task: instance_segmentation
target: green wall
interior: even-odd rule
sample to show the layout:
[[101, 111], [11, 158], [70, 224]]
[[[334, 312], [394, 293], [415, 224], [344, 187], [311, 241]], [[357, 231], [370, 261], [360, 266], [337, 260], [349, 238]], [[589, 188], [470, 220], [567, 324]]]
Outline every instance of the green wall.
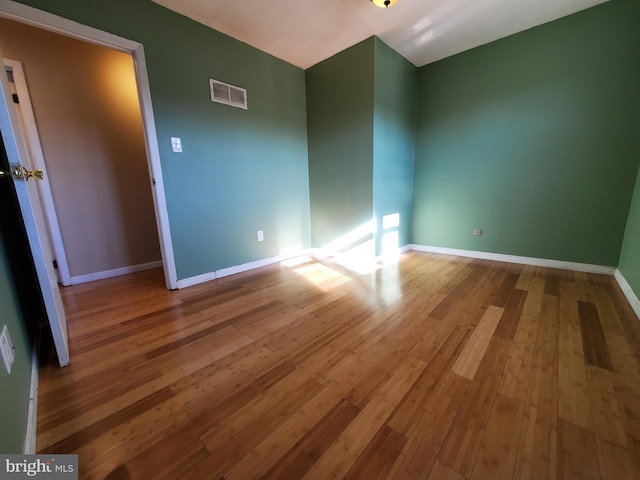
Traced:
[[[376, 244], [376, 254], [382, 254], [383, 237], [389, 234], [394, 235], [397, 231], [397, 242], [391, 242], [398, 247], [408, 245], [411, 241], [412, 195], [415, 141], [417, 86], [417, 68], [380, 40], [375, 38], [375, 61], [373, 157], [373, 210], [377, 225]], [[383, 229], [383, 217], [398, 213], [400, 223], [397, 228]]]
[[640, 170], [637, 177], [635, 190], [625, 233], [620, 259], [619, 269], [636, 294], [640, 299]]
[[[6, 324], [15, 350], [15, 358], [11, 374], [7, 373], [4, 362], [0, 359], [0, 437], [0, 453], [22, 453], [27, 424], [31, 370], [32, 337], [42, 313], [41, 303], [33, 292], [37, 291], [35, 283], [35, 275], [21, 215], [12, 183], [4, 179], [0, 184], [0, 203], [2, 210], [0, 217], [0, 331]], [[8, 170], [9, 166], [4, 146], [4, 140], [0, 136], [0, 170]]]
[[[178, 280], [215, 270], [277, 255], [286, 250], [310, 245], [305, 86], [304, 71], [236, 40], [146, 0], [67, 0], [63, 2], [44, 0], [22, 0], [26, 4], [141, 43], [144, 47], [159, 144]], [[248, 111], [210, 102], [209, 77], [248, 89]], [[170, 142], [172, 136], [182, 137], [183, 153], [172, 153]], [[256, 232], [264, 229], [264, 242], [256, 242]]]
[[371, 220], [373, 216], [373, 171], [374, 55], [375, 41], [372, 37], [306, 70], [307, 118], [309, 147], [309, 179], [311, 206], [311, 221], [312, 243], [314, 247], [323, 247]]
[[16, 355], [11, 374], [7, 373], [4, 364], [0, 359], [0, 395], [2, 399], [0, 411], [0, 453], [22, 453], [27, 423], [27, 415], [30, 385], [31, 353], [31, 344], [20, 309], [15, 285], [11, 273], [7, 257], [7, 253], [3, 239], [0, 236], [0, 329], [6, 324], [15, 348]]
[[[397, 235], [397, 246], [407, 245], [410, 241], [417, 84], [417, 68], [377, 38], [372, 37], [306, 70], [312, 244], [320, 248], [350, 233], [374, 219], [377, 226], [376, 232], [365, 231], [351, 242], [336, 245], [338, 250], [344, 250], [375, 238], [375, 254], [381, 254], [384, 234]], [[400, 214], [400, 226], [385, 230], [381, 227], [383, 217], [392, 214]]]
[[[418, 128], [415, 170], [413, 243], [613, 266], [617, 266], [640, 156], [638, 117], [640, 110], [640, 3], [634, 0], [614, 0], [584, 11], [421, 68], [419, 74]], [[483, 228], [484, 236], [473, 237], [473, 229]]]

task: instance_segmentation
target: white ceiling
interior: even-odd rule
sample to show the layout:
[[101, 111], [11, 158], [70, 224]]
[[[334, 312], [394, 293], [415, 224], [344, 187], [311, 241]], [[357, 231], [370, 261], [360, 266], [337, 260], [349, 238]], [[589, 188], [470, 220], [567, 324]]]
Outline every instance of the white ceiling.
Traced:
[[593, 6], [607, 0], [401, 0], [394, 6], [387, 9], [378, 8], [368, 0], [154, 0], [155, 2], [286, 61], [305, 69], [373, 35], [378, 37], [418, 67], [472, 48]]

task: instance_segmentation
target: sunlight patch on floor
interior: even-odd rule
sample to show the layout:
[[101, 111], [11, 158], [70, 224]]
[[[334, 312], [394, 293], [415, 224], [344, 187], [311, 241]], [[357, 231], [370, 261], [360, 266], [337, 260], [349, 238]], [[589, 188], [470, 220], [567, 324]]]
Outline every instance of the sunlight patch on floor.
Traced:
[[300, 256], [294, 257], [283, 261], [281, 265], [292, 268], [300, 265], [314, 261], [314, 259], [307, 255], [302, 255]]
[[320, 263], [313, 263], [294, 269], [294, 271], [322, 290], [328, 292], [339, 286], [351, 281], [351, 279], [332, 269]]
[[361, 275], [365, 275], [373, 272], [382, 267], [376, 263], [375, 248], [375, 240], [372, 238], [344, 252], [336, 253], [332, 260], [336, 263], [352, 271]]

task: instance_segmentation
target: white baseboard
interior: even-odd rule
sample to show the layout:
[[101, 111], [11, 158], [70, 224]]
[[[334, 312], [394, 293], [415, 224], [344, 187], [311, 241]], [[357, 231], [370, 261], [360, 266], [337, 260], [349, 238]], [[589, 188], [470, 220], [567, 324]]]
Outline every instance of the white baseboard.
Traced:
[[483, 259], [536, 266], [564, 269], [573, 271], [609, 275], [613, 275], [616, 270], [615, 267], [588, 264], [530, 257], [465, 250], [412, 244], [410, 249], [418, 251], [437, 253]]
[[178, 289], [184, 288], [202, 283], [235, 274], [255, 269], [283, 261], [301, 255], [308, 255], [312, 253], [313, 249], [305, 249], [281, 255], [233, 266], [183, 279], [177, 281], [177, 285]]
[[619, 285], [625, 296], [629, 302], [632, 308], [640, 320], [640, 300], [619, 269], [616, 269], [614, 275]]
[[[460, 256], [512, 263], [563, 269], [574, 271], [599, 274], [614, 275], [632, 306], [640, 318], [640, 301], [619, 271], [614, 267], [538, 258], [448, 248], [411, 244], [399, 248], [397, 252], [402, 253], [410, 250]], [[308, 248], [299, 251], [251, 262], [214, 271], [176, 281], [179, 289], [184, 288], [231, 275], [255, 269], [283, 261], [301, 255], [310, 255], [322, 258], [333, 255], [331, 253], [318, 248]], [[379, 261], [383, 257], [379, 257], [374, 260]]]
[[[391, 256], [392, 257], [398, 254], [404, 253], [411, 250], [412, 245], [408, 244], [406, 245], [398, 248], [396, 253], [392, 253]], [[380, 255], [376, 256], [375, 260], [376, 262], [380, 262], [384, 261], [387, 256], [383, 254], [384, 255]]]
[[410, 244], [408, 244], [404, 246], [399, 248], [399, 253], [403, 253], [411, 250], [412, 245]]
[[114, 277], [138, 272], [161, 267], [163, 266], [162, 261], [157, 261], [148, 263], [135, 265], [104, 271], [72, 277], [70, 279], [70, 284], [75, 285]]
[[36, 454], [37, 415], [38, 395], [39, 370], [38, 366], [39, 362], [38, 358], [37, 347], [35, 347], [32, 356], [31, 373], [28, 410], [26, 430], [23, 448], [23, 453], [29, 455]]
[[215, 270], [214, 272], [210, 272], [203, 274], [195, 276], [177, 280], [177, 288], [180, 289], [189, 287], [195, 285], [213, 280], [217, 278]]
[[[316, 257], [321, 258], [328, 258], [348, 256], [348, 253], [320, 248], [310, 248], [307, 253]], [[398, 247], [396, 251], [389, 256], [393, 257], [394, 255], [403, 253], [411, 250], [412, 245], [408, 244], [401, 247]], [[372, 259], [373, 263], [382, 262], [388, 255], [382, 254], [377, 256]]]
[[[320, 258], [335, 255], [335, 252], [328, 252], [318, 248], [308, 248], [297, 251], [291, 252], [286, 254], [246, 263], [240, 265], [224, 268], [213, 272], [209, 272], [195, 276], [182, 279], [177, 281], [177, 285], [178, 289], [184, 288], [231, 275], [255, 269], [283, 261], [302, 255], [316, 256]], [[402, 246], [398, 251], [400, 253], [405, 252], [411, 249], [410, 245]], [[382, 256], [374, 260], [375, 262], [384, 258]]]

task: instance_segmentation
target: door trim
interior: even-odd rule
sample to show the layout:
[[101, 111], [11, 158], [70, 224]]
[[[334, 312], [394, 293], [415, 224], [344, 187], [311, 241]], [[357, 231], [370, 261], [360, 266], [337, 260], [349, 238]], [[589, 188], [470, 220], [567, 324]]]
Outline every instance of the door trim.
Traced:
[[144, 131], [151, 185], [166, 285], [169, 290], [177, 289], [177, 276], [169, 223], [159, 150], [152, 105], [143, 44], [95, 28], [84, 25], [44, 11], [8, 0], [0, 0], [0, 16], [12, 20], [94, 44], [131, 54], [133, 58]]

